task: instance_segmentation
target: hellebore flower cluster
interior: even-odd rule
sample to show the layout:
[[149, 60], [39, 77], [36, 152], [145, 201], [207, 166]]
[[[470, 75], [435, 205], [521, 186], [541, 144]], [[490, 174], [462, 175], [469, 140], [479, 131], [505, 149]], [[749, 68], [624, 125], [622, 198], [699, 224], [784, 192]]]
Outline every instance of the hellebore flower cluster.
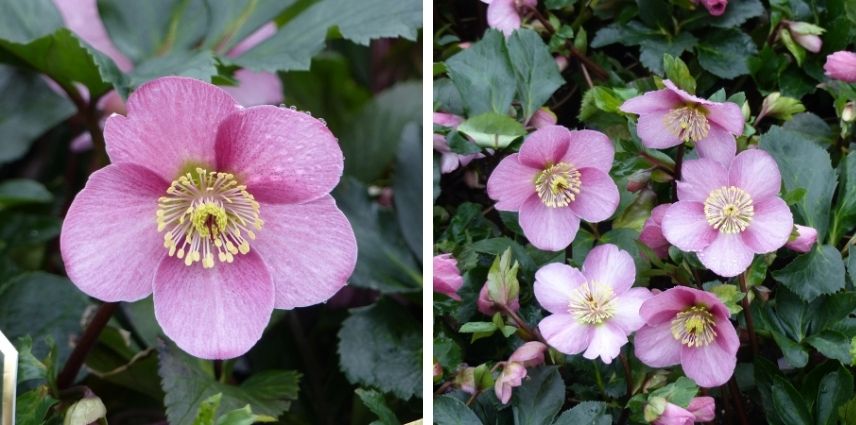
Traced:
[[233, 358], [246, 352], [260, 339], [274, 308], [287, 309], [324, 302], [345, 285], [355, 267], [357, 250], [353, 229], [329, 193], [338, 182], [343, 170], [343, 156], [335, 137], [322, 122], [302, 112], [271, 106], [242, 107], [225, 91], [210, 84], [184, 77], [164, 77], [144, 84], [132, 93], [127, 102], [128, 117], [113, 114], [106, 122], [105, 141], [111, 164], [94, 173], [71, 205], [63, 225], [60, 243], [68, 277], [86, 294], [107, 302], [139, 300], [153, 294], [155, 315], [165, 334], [191, 355], [211, 359]]

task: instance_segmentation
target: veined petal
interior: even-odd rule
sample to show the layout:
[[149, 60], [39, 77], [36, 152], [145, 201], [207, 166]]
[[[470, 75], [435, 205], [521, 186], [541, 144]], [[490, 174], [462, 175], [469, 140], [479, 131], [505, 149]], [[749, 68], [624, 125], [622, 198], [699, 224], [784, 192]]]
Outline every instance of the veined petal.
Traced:
[[718, 386], [727, 382], [733, 374], [736, 363], [736, 355], [727, 351], [717, 343], [712, 343], [706, 346], [693, 348], [682, 346], [680, 355], [682, 368], [685, 374], [701, 387], [709, 388]]
[[733, 135], [717, 125], [711, 125], [707, 137], [697, 142], [695, 146], [700, 158], [712, 160], [717, 162], [727, 167], [734, 157], [736, 152], [736, 141]]
[[283, 89], [279, 77], [275, 74], [267, 72], [259, 72], [246, 69], [240, 69], [235, 72], [234, 76], [238, 83], [236, 86], [224, 86], [223, 89], [233, 96], [238, 103], [246, 107], [268, 104], [273, 105], [280, 104], [283, 100]]
[[582, 269], [583, 273], [588, 279], [611, 287], [615, 294], [621, 294], [628, 290], [635, 283], [636, 273], [636, 269], [632, 258], [629, 253], [620, 249], [615, 245], [611, 244], [604, 244], [596, 247], [591, 250], [586, 257]]
[[559, 263], [551, 263], [542, 267], [536, 272], [535, 279], [536, 279], [533, 287], [535, 296], [539, 304], [545, 309], [555, 314], [567, 314], [569, 310], [569, 303], [579, 287], [586, 283], [586, 276], [577, 269], [565, 264]]
[[569, 207], [552, 208], [547, 207], [534, 193], [520, 208], [519, 221], [526, 237], [533, 245], [542, 250], [557, 251], [564, 249], [572, 242], [579, 228], [580, 220]]
[[665, 121], [665, 116], [666, 112], [654, 112], [640, 115], [637, 124], [637, 135], [646, 147], [656, 149], [662, 149], [680, 145], [683, 141], [667, 127]]
[[577, 169], [590, 168], [597, 169], [605, 173], [609, 173], [613, 163], [614, 157], [614, 148], [610, 139], [604, 134], [600, 132], [591, 130], [571, 130], [569, 133], [569, 144], [568, 149], [561, 161], [571, 164]]
[[610, 364], [613, 359], [619, 355], [622, 346], [628, 342], [627, 336], [621, 328], [608, 321], [600, 326], [595, 327], [592, 332], [592, 338], [583, 356], [588, 359], [595, 359], [599, 356], [605, 364]]
[[724, 102], [722, 103], [716, 103], [706, 106], [709, 112], [708, 119], [717, 125], [733, 135], [738, 136], [743, 133], [744, 123], [744, 118], [740, 106], [731, 102]]
[[616, 296], [614, 301], [615, 309], [614, 316], [610, 319], [610, 323], [623, 329], [626, 335], [636, 331], [644, 325], [645, 321], [639, 312], [643, 303], [652, 297], [650, 290], [640, 287], [635, 288], [631, 288], [622, 294]]
[[671, 331], [671, 323], [666, 321], [654, 326], [645, 326], [636, 331], [634, 338], [634, 343], [635, 355], [646, 365], [657, 368], [662, 367], [668, 367], [680, 363], [681, 359], [681, 343], [674, 338]]
[[691, 201], [703, 203], [708, 197], [712, 191], [728, 185], [728, 173], [727, 168], [720, 163], [710, 159], [685, 160], [681, 168], [681, 177], [677, 184], [677, 193], [679, 201]]
[[789, 240], [793, 227], [793, 216], [787, 204], [781, 198], [772, 197], [755, 204], [752, 221], [747, 229], [741, 233], [742, 239], [746, 246], [753, 250], [753, 252], [760, 254], [772, 252], [784, 246]]
[[518, 159], [523, 164], [538, 169], [544, 169], [546, 165], [560, 162], [565, 156], [568, 150], [570, 138], [571, 138], [569, 130], [565, 127], [556, 125], [557, 126], [548, 126], [535, 131], [526, 138], [521, 146]]
[[570, 203], [569, 207], [579, 217], [589, 222], [599, 222], [607, 219], [614, 214], [619, 202], [620, 198], [616, 184], [607, 173], [595, 168], [584, 168], [579, 170], [580, 174], [581, 188], [574, 201]]
[[729, 184], [740, 188], [746, 191], [756, 204], [768, 198], [777, 196], [781, 187], [781, 177], [776, 161], [766, 152], [759, 149], [748, 149], [736, 156], [729, 166]]
[[702, 251], [698, 253], [698, 257], [704, 266], [719, 275], [725, 277], [734, 277], [746, 270], [753, 260], [754, 253], [743, 241], [740, 234], [727, 234], [718, 232], [716, 239]]
[[584, 351], [588, 346], [593, 336], [593, 328], [579, 323], [569, 314], [554, 314], [544, 318], [538, 325], [539, 331], [548, 343], [551, 346], [563, 353], [573, 355]]
[[654, 295], [649, 299], [645, 301], [640, 309], [640, 313], [648, 325], [658, 325], [665, 322], [671, 323], [677, 313], [694, 304], [696, 297], [695, 292], [687, 287], [675, 286], [675, 287]]
[[639, 96], [633, 98], [626, 101], [620, 106], [620, 110], [627, 113], [642, 114], [647, 114], [657, 112], [664, 114], [683, 101], [677, 94], [667, 89], [660, 89], [662, 90], [651, 91]]
[[493, 171], [488, 179], [487, 190], [489, 197], [497, 201], [495, 207], [501, 211], [518, 211], [526, 200], [536, 193], [534, 181], [538, 170], [523, 164], [519, 161], [518, 154], [512, 154], [502, 160]]
[[708, 224], [704, 211], [704, 205], [698, 202], [680, 201], [671, 205], [664, 216], [661, 227], [665, 238], [668, 242], [685, 251], [696, 252], [705, 248], [716, 238], [718, 231]]

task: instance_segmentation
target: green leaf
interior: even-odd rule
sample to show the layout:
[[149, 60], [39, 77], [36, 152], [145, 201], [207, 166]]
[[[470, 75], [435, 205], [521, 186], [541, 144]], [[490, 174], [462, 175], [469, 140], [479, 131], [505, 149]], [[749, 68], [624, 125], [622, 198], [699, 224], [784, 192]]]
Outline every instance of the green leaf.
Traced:
[[739, 29], [733, 28], [726, 30], [720, 30], [703, 40], [697, 47], [698, 60], [702, 68], [719, 77], [729, 79], [749, 73], [748, 60], [751, 55], [757, 52], [757, 48], [751, 38]]
[[793, 386], [790, 382], [779, 376], [774, 376], [771, 390], [772, 402], [774, 407], [783, 421], [790, 425], [812, 425], [810, 413], [805, 401], [797, 390]]
[[4, 0], [0, 2], [0, 8], [3, 12], [0, 16], [0, 39], [21, 43], [25, 43], [50, 33], [61, 27], [63, 23], [61, 16], [51, 0], [34, 0], [30, 1]]
[[526, 134], [524, 126], [519, 122], [508, 116], [492, 112], [488, 112], [483, 114], [471, 117], [459, 125], [458, 131], [467, 135], [479, 146], [497, 149], [507, 147], [514, 140]]
[[171, 343], [162, 343], [158, 350], [160, 362], [159, 374], [162, 381], [162, 386], [166, 395], [164, 400], [168, 421], [174, 425], [193, 424], [203, 402], [218, 393], [222, 393], [221, 408], [226, 411], [238, 409], [249, 404], [263, 415], [278, 416], [289, 408], [292, 401], [297, 399], [300, 374], [293, 371], [270, 370], [254, 374], [239, 386], [225, 385], [216, 380], [210, 371], [203, 367], [204, 360], [194, 358], [182, 352]]
[[838, 416], [842, 424], [853, 425], [856, 421], [856, 396], [843, 405], [839, 407], [838, 412]]
[[768, 132], [761, 136], [760, 147], [772, 155], [777, 163], [782, 177], [784, 188], [788, 192], [801, 188], [806, 189], [806, 195], [796, 206], [796, 211], [806, 224], [818, 230], [818, 240], [823, 240], [828, 231], [829, 215], [833, 193], [836, 185], [836, 174], [832, 167], [829, 155], [824, 149], [808, 141], [802, 134], [773, 125]]
[[394, 203], [399, 226], [402, 234], [412, 252], [417, 258], [421, 259], [422, 251], [422, 149], [421, 126], [414, 122], [405, 127], [402, 134], [396, 161], [396, 173], [393, 185], [394, 193]]
[[482, 425], [482, 421], [477, 417], [475, 413], [471, 410], [461, 401], [448, 395], [437, 397], [433, 399], [433, 416], [435, 424], [440, 425]]
[[53, 199], [53, 195], [40, 183], [34, 180], [26, 179], [9, 179], [0, 183], [0, 207], [7, 207], [15, 205], [33, 203], [48, 203]]
[[663, 58], [663, 64], [666, 76], [670, 80], [677, 86], [691, 94], [694, 94], [696, 90], [696, 83], [687, 66], [680, 57], [676, 57], [666, 54]]
[[798, 343], [776, 331], [771, 331], [774, 340], [782, 351], [785, 359], [792, 366], [796, 368], [802, 368], [808, 363], [808, 352]]
[[688, 32], [683, 32], [671, 38], [661, 34], [643, 40], [640, 44], [640, 61], [646, 68], [659, 75], [663, 75], [663, 57], [667, 54], [678, 57], [684, 52], [690, 50], [698, 44], [698, 40], [693, 35]]
[[145, 61], [135, 68], [129, 75], [127, 84], [128, 88], [135, 88], [144, 83], [156, 78], [169, 75], [174, 76], [183, 76], [208, 81], [218, 74], [217, 67], [217, 62], [212, 52], [208, 51], [181, 51], [162, 57], [155, 57]]
[[514, 390], [512, 398], [512, 408], [516, 425], [537, 425], [550, 424], [563, 405], [565, 397], [565, 385], [556, 366], [545, 366], [528, 370], [527, 377], [522, 386]]
[[608, 425], [612, 424], [612, 416], [607, 413], [607, 404], [604, 402], [590, 401], [585, 401], [578, 404], [572, 408], [562, 413], [552, 425]]
[[194, 44], [199, 42], [206, 32], [209, 11], [204, 1], [152, 0], [145, 2], [125, 2], [121, 0], [98, 0], [99, 14], [111, 40], [118, 50], [134, 63], [140, 63], [155, 56], [168, 56], [177, 51], [186, 51]]
[[257, 423], [264, 423], [277, 422], [276, 418], [266, 415], [260, 415], [254, 414], [250, 405], [246, 405], [242, 408], [233, 410], [219, 417], [216, 422], [216, 425], [251, 425]]
[[523, 107], [523, 117], [526, 122], [541, 107], [564, 82], [555, 61], [538, 33], [528, 29], [519, 29], [513, 33], [507, 42], [508, 55], [517, 83], [517, 92]]
[[835, 247], [828, 245], [814, 247], [810, 252], [799, 256], [782, 269], [772, 273], [773, 278], [784, 285], [804, 300], [811, 301], [821, 295], [833, 293], [843, 288], [845, 284], [845, 268], [839, 252]]
[[856, 223], [856, 152], [851, 152], [840, 162], [839, 166], [841, 170], [841, 178], [838, 200], [833, 217], [833, 227], [837, 230], [851, 229]]
[[[764, 7], [760, 0], [731, 0], [728, 4], [728, 6], [723, 14], [717, 17], [711, 16], [705, 16], [704, 20], [711, 26], [726, 29], [738, 27], [749, 19], [760, 16], [764, 13]], [[699, 12], [708, 15], [706, 11]]]
[[787, 49], [793, 56], [796, 61], [798, 66], [802, 66], [803, 62], [805, 61], [806, 55], [806, 50], [801, 45], [797, 44], [795, 40], [791, 36], [790, 31], [785, 28], [781, 28], [778, 33], [779, 37]]
[[465, 105], [468, 115], [473, 116], [490, 112], [501, 114], [507, 113], [515, 94], [516, 88], [516, 80], [506, 52], [504, 37], [501, 33], [495, 30], [488, 30], [482, 39], [466, 49], [453, 56], [446, 61], [447, 73], [458, 90]]
[[44, 420], [51, 407], [59, 401], [52, 398], [48, 393], [48, 388], [44, 386], [31, 390], [17, 396], [16, 400], [15, 423], [18, 425], [42, 425], [46, 422]]
[[377, 415], [383, 425], [398, 425], [401, 423], [398, 419], [395, 414], [386, 404], [383, 394], [375, 390], [367, 390], [359, 388], [354, 391], [360, 398], [364, 405], [376, 415]]
[[699, 388], [692, 380], [684, 377], [680, 377], [674, 382], [664, 387], [651, 392], [649, 398], [654, 397], [661, 397], [673, 404], [686, 408], [698, 392]]
[[458, 330], [459, 333], [492, 333], [496, 331], [497, 327], [494, 323], [490, 322], [467, 322], [462, 325]]
[[433, 342], [433, 356], [440, 365], [446, 369], [454, 371], [462, 361], [461, 349], [454, 340], [444, 335], [435, 335]]
[[357, 385], [374, 387], [393, 394], [404, 401], [414, 396], [421, 399], [421, 362], [422, 348], [420, 327], [400, 305], [385, 299], [373, 305], [351, 310], [351, 316], [344, 321], [338, 334], [339, 342], [338, 352], [340, 367], [349, 381]]
[[222, 393], [218, 393], [206, 399], [201, 403], [196, 416], [192, 425], [214, 425], [218, 408], [219, 409], [222, 398]]
[[842, 333], [832, 330], [826, 330], [810, 336], [805, 341], [815, 348], [826, 357], [832, 359], [837, 360], [844, 365], [850, 365], [851, 361], [850, 348], [850, 340]]
[[824, 376], [820, 383], [818, 390], [815, 411], [816, 420], [816, 425], [830, 425], [835, 423], [836, 415], [840, 406], [853, 396], [854, 388], [854, 383], [852, 374], [845, 367], [839, 367], [838, 369]]

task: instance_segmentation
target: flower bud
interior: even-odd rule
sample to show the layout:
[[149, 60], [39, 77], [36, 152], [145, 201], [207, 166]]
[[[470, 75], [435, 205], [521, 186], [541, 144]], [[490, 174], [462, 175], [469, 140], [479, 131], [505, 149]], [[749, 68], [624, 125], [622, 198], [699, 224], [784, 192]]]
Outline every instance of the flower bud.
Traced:
[[516, 311], [519, 307], [519, 284], [517, 278], [517, 273], [519, 265], [515, 260], [512, 266], [511, 248], [509, 248], [501, 255], [496, 257], [488, 273], [487, 281], [480, 293], [477, 304], [479, 311], [484, 314], [491, 315], [496, 312], [500, 312], [503, 310], [498, 306], [505, 306], [512, 310]]
[[630, 175], [627, 182], [626, 187], [627, 190], [634, 193], [639, 191], [646, 187], [651, 178], [651, 170], [639, 170]]
[[850, 123], [856, 119], [856, 104], [852, 101], [846, 103], [841, 113], [841, 117], [842, 121]]
[[507, 404], [511, 397], [513, 388], [522, 385], [522, 380], [526, 377], [527, 373], [526, 369], [522, 364], [515, 362], [506, 362], [502, 371], [495, 383], [495, 392], [497, 397], [503, 404]]
[[555, 125], [557, 122], [557, 118], [556, 114], [546, 107], [542, 107], [537, 110], [530, 119], [527, 125], [528, 127], [538, 129], [548, 126]]
[[741, 106], [741, 112], [743, 116], [744, 120], [744, 121], [749, 119], [751, 115], [751, 109], [748, 101], [744, 101], [742, 105]]
[[810, 251], [816, 242], [817, 238], [817, 230], [811, 227], [799, 225], [795, 225], [795, 231], [796, 235], [792, 234], [791, 239], [786, 243], [786, 247], [794, 251], [805, 253]]
[[830, 78], [851, 83], [856, 82], [856, 53], [847, 51], [839, 51], [829, 55], [824, 66], [825, 74]]
[[435, 383], [439, 382], [442, 378], [443, 376], [443, 370], [441, 365], [435, 360], [433, 363], [432, 372], [433, 382]]
[[772, 92], [763, 100], [761, 111], [756, 121], [760, 121], [763, 117], [768, 116], [785, 120], [790, 120], [794, 115], [805, 111], [804, 105], [797, 99], [785, 96], [782, 96], [780, 92]]
[[693, 414], [696, 422], [709, 422], [714, 420], [715, 416], [715, 401], [713, 397], [705, 396], [693, 398], [686, 409]]
[[83, 398], [75, 403], [67, 410], [63, 423], [65, 425], [91, 424], [98, 421], [106, 416], [106, 408], [99, 397], [92, 395]]
[[560, 72], [563, 72], [568, 67], [569, 63], [568, 58], [564, 56], [557, 56], [554, 58]]
[[[479, 292], [479, 296], [477, 300], [477, 308], [479, 312], [487, 316], [492, 316], [496, 313], [500, 313], [502, 312], [490, 297], [489, 295], [487, 282]], [[512, 311], [516, 312], [520, 309], [519, 301], [519, 297], [514, 298], [506, 301], [505, 305]]]
[[523, 364], [524, 367], [534, 367], [544, 363], [544, 356], [547, 346], [543, 343], [536, 341], [531, 341], [522, 345], [516, 349], [509, 359], [510, 362], [517, 362]]
[[444, 294], [455, 300], [460, 301], [461, 299], [457, 292], [463, 284], [463, 279], [457, 266], [457, 263], [451, 254], [442, 254], [433, 257], [433, 288], [435, 292]]
[[822, 47], [822, 41], [819, 36], [825, 31], [824, 28], [805, 22], [801, 22], [785, 21], [785, 24], [793, 39], [797, 43], [807, 50], [813, 53], [818, 53]]
[[476, 388], [475, 373], [475, 367], [466, 367], [459, 370], [455, 377], [453, 381], [454, 386], [459, 389], [469, 394], [475, 394], [477, 390]]

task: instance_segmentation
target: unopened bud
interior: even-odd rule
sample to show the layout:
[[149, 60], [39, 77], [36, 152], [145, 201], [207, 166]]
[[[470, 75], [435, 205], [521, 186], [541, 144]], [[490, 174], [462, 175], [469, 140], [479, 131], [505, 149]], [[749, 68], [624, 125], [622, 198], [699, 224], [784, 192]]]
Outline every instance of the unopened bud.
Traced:
[[72, 405], [66, 413], [63, 425], [81, 425], [90, 424], [98, 421], [106, 416], [106, 407], [98, 396], [91, 395], [83, 398]]

